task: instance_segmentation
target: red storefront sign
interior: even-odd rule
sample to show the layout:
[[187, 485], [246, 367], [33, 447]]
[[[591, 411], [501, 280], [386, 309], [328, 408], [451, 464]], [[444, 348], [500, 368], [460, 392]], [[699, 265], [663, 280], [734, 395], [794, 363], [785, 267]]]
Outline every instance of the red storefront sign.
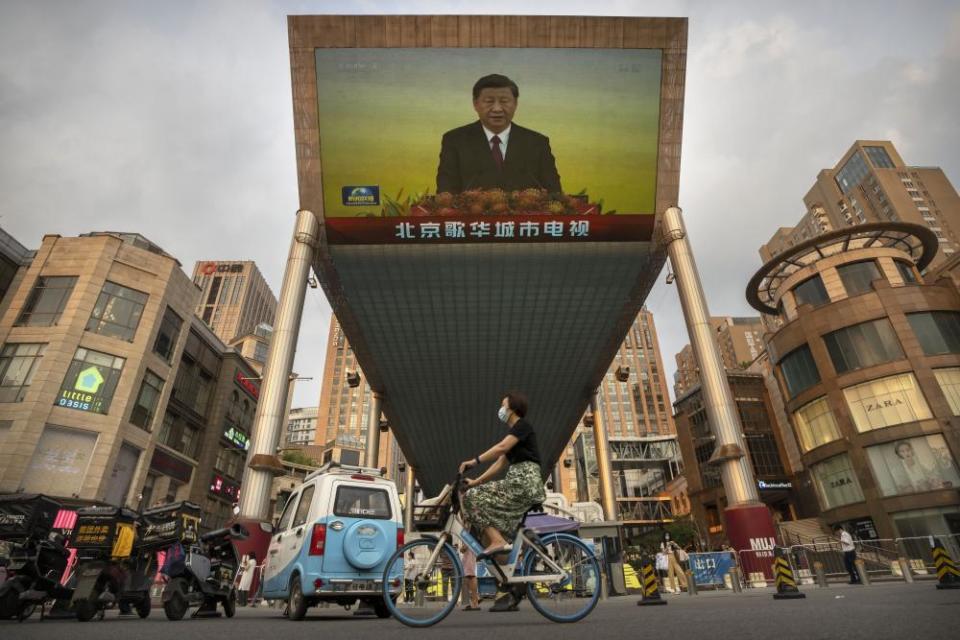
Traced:
[[259, 388], [249, 377], [244, 375], [238, 368], [235, 373], [235, 383], [239, 385], [247, 393], [256, 400], [259, 398]]

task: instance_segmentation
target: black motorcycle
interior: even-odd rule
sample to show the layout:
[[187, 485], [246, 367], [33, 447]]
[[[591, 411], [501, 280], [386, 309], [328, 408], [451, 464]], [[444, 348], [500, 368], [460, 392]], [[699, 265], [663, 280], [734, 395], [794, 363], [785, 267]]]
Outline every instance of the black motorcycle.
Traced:
[[71, 590], [59, 584], [69, 561], [69, 551], [65, 548], [63, 538], [52, 530], [61, 505], [49, 497], [33, 494], [13, 494], [0, 496], [0, 540], [4, 541], [10, 553], [4, 559], [7, 576], [6, 582], [0, 585], [0, 619], [16, 618], [21, 621], [29, 617], [38, 606], [44, 616], [47, 604], [58, 599], [65, 600], [70, 598]]
[[122, 611], [132, 608], [141, 619], [149, 616], [151, 608], [150, 587], [156, 572], [156, 553], [138, 543], [139, 515], [129, 510], [116, 507], [90, 507], [79, 510], [76, 524], [71, 535], [71, 546], [77, 550], [76, 583], [72, 603], [77, 619], [83, 622], [91, 620], [98, 615], [102, 619], [106, 610], [116, 606]]
[[168, 550], [168, 555], [161, 572], [168, 576], [169, 580], [162, 594], [163, 608], [169, 620], [181, 620], [189, 608], [199, 606], [192, 617], [215, 617], [220, 615], [217, 609], [218, 604], [222, 606], [227, 618], [235, 615], [237, 594], [233, 584], [239, 563], [233, 541], [245, 539], [249, 533], [238, 524], [228, 528], [216, 530], [201, 536], [198, 545], [178, 545]]

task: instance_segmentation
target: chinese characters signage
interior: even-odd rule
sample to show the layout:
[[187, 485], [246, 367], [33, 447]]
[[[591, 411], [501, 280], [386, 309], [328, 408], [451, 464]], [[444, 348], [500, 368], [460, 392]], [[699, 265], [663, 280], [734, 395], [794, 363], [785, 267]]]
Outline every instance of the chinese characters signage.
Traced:
[[653, 226], [653, 216], [558, 216], [534, 214], [509, 216], [409, 217], [371, 218], [331, 218], [327, 220], [327, 233], [329, 241], [340, 244], [409, 243], [432, 244], [482, 243], [587, 242], [637, 240], [649, 240]]
[[249, 437], [244, 433], [235, 427], [232, 426], [223, 432], [223, 437], [236, 447], [245, 451], [249, 449], [250, 444]]

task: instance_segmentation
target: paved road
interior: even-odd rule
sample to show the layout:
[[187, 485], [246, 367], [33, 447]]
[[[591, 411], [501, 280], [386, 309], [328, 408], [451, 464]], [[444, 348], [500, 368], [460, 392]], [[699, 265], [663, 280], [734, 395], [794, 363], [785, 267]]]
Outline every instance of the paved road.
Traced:
[[25, 622], [0, 621], [0, 638], [7, 640], [31, 639], [48, 640], [122, 639], [127, 640], [280, 640], [319, 637], [380, 640], [433, 637], [461, 640], [506, 640], [518, 637], [528, 640], [576, 640], [704, 638], [745, 640], [755, 638], [769, 640], [862, 639], [951, 638], [960, 624], [960, 590], [938, 591], [930, 582], [914, 584], [881, 584], [868, 587], [833, 586], [827, 589], [804, 588], [808, 596], [805, 600], [773, 601], [770, 589], [736, 595], [726, 592], [668, 596], [668, 606], [636, 607], [637, 596], [614, 598], [600, 604], [589, 618], [573, 625], [558, 625], [545, 620], [524, 602], [519, 613], [455, 612], [443, 622], [429, 630], [408, 629], [395, 621], [354, 617], [340, 609], [312, 609], [306, 621], [292, 622], [280, 617], [278, 610], [265, 608], [241, 609], [234, 619], [167, 621], [159, 609], [146, 620], [118, 618], [112, 612], [103, 622], [43, 621], [32, 619]]

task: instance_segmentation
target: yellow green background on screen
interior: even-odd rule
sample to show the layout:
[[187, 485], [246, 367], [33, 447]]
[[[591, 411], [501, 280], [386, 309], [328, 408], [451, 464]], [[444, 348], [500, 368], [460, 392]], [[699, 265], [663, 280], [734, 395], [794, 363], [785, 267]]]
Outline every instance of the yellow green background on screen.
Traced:
[[661, 64], [661, 51], [646, 49], [435, 49], [350, 49], [316, 49], [319, 122], [325, 215], [331, 217], [353, 217], [380, 213], [380, 206], [362, 207], [342, 205], [341, 190], [343, 186], [380, 186], [381, 202], [388, 196], [435, 193], [441, 137], [446, 131], [478, 120], [472, 105], [472, 86], [482, 75], [503, 73], [517, 83], [520, 93], [514, 122], [548, 136], [566, 194], [585, 190], [592, 202], [603, 201], [605, 211], [616, 210], [618, 214], [654, 214], [655, 205]]

